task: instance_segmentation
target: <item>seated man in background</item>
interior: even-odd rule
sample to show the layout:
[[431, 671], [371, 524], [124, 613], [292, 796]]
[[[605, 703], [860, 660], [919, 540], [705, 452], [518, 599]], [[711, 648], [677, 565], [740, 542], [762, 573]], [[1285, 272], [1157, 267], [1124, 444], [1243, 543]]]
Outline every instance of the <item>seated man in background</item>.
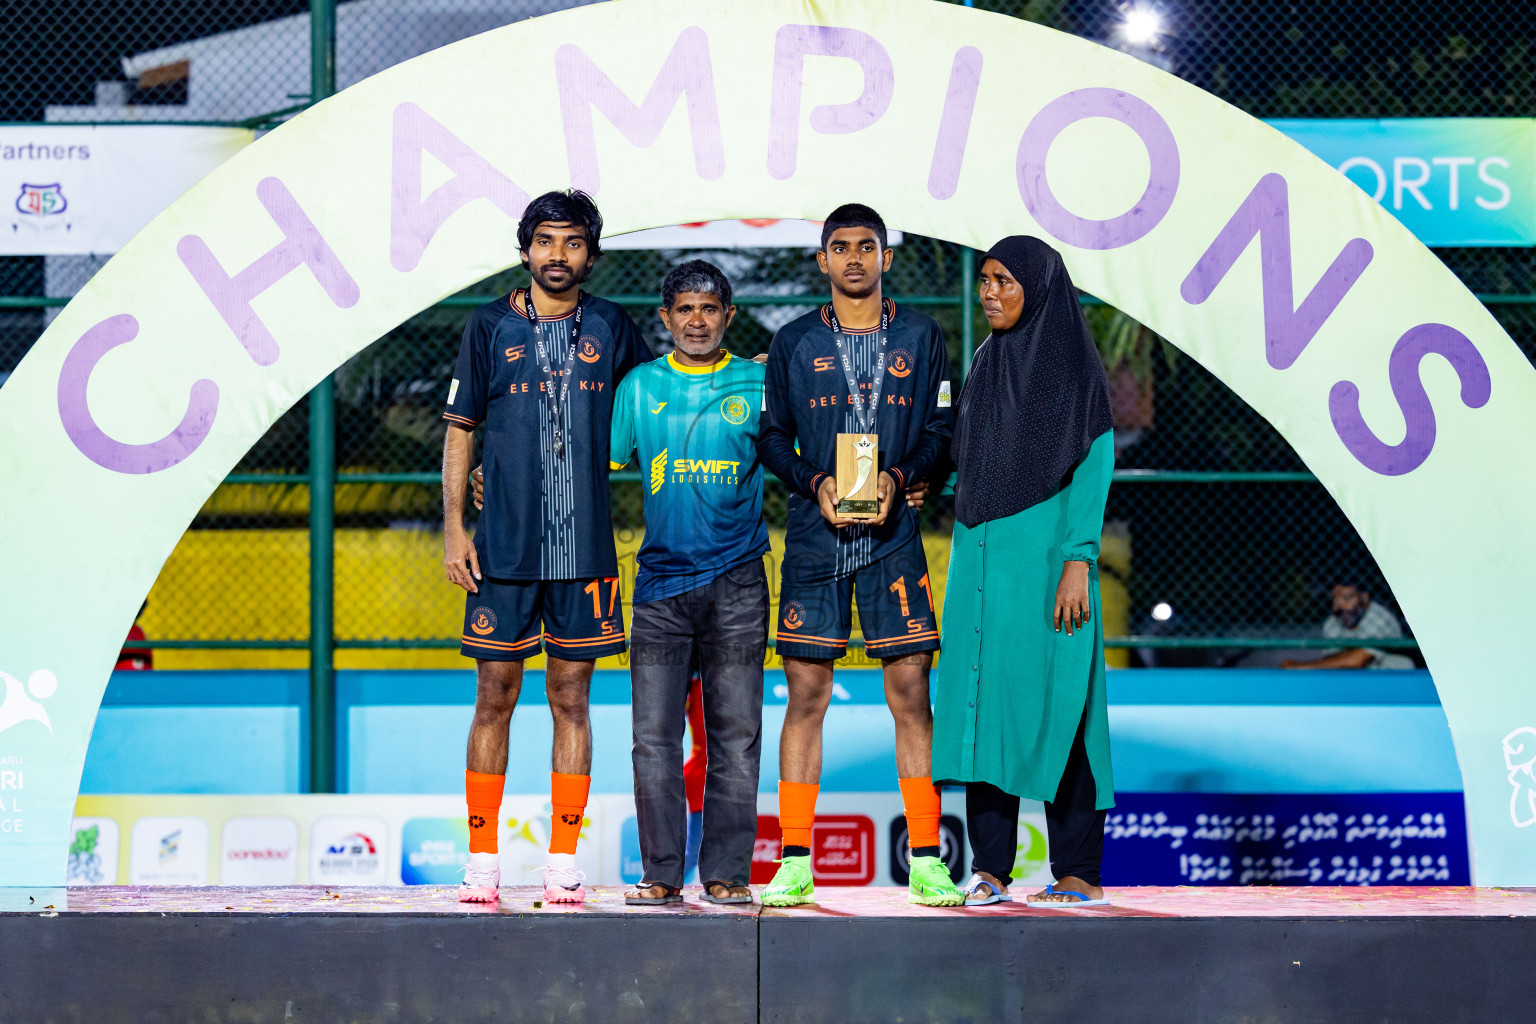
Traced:
[[1281, 664], [1284, 669], [1332, 669], [1336, 668], [1411, 669], [1416, 667], [1412, 659], [1406, 655], [1364, 646], [1363, 641], [1402, 638], [1403, 632], [1397, 617], [1385, 606], [1374, 602], [1365, 587], [1355, 582], [1340, 582], [1332, 588], [1332, 613], [1322, 626], [1323, 638], [1340, 641], [1351, 646], [1330, 652], [1317, 660], [1285, 660]]

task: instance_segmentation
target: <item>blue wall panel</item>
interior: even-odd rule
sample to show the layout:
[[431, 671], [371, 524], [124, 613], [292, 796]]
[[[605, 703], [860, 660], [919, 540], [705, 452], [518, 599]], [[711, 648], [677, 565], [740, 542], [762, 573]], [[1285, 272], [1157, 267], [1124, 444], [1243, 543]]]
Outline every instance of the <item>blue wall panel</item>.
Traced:
[[[1173, 669], [1112, 671], [1108, 677], [1116, 789], [1126, 792], [1303, 793], [1460, 791], [1460, 780], [1446, 722], [1425, 672], [1309, 672]], [[307, 682], [304, 672], [117, 673], [109, 688], [85, 765], [84, 792], [300, 792]], [[474, 685], [470, 671], [338, 672], [340, 779], [350, 792], [439, 793], [459, 791]], [[893, 732], [877, 672], [844, 671], [826, 721], [823, 788], [829, 791], [894, 790]], [[630, 723], [627, 673], [597, 672], [593, 683], [594, 792], [630, 790]], [[529, 673], [512, 729], [508, 792], [546, 792], [552, 727], [539, 673]], [[773, 791], [785, 692], [782, 673], [768, 673], [761, 790]]]

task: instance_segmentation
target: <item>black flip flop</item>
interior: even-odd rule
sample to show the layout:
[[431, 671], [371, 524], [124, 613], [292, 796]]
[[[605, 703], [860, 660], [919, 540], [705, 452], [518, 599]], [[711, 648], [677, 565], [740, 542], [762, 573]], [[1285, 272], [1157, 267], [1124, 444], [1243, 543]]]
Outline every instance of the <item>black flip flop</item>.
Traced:
[[665, 889], [668, 893], [661, 897], [646, 897], [625, 895], [624, 900], [626, 905], [645, 906], [667, 905], [682, 902], [681, 890], [661, 883], [642, 883], [636, 887], [637, 892], [657, 888]]
[[712, 880], [704, 885], [704, 891], [700, 898], [703, 901], [718, 905], [737, 905], [750, 904], [754, 901], [749, 888], [747, 895], [729, 895], [717, 897], [711, 894], [710, 889], [714, 886], [722, 886], [728, 891], [738, 887], [738, 883], [731, 883], [724, 880]]

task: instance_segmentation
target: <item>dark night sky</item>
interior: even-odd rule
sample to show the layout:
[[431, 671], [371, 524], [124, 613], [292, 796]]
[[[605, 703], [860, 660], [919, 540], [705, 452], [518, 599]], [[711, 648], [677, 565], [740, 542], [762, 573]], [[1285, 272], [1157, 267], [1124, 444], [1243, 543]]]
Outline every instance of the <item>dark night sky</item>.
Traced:
[[6, 74], [0, 86], [0, 121], [40, 120], [46, 103], [87, 104], [94, 102], [94, 84], [98, 81], [122, 80], [120, 57], [254, 24], [308, 10], [307, 0], [17, 0], [0, 0], [0, 65]]
[[[1260, 116], [1536, 116], [1536, 5], [1495, 0], [1448, 0], [1430, 5], [1387, 1], [1282, 3], [1265, 0], [1161, 0], [1172, 34], [1165, 44], [1179, 74]], [[0, 120], [40, 120], [45, 103], [91, 103], [95, 81], [121, 79], [120, 57], [308, 10], [304, 0], [0, 0]], [[1094, 38], [1104, 38], [1120, 0], [1067, 0], [1054, 4], [1035, 1], [1032, 8], [1057, 7], [1057, 26]], [[977, 0], [977, 5], [1021, 14], [1026, 0]], [[1448, 53], [1448, 39], [1466, 37], [1471, 47]], [[1322, 81], [1333, 87], [1307, 94], [1306, 83]], [[1514, 48], [1524, 45], [1524, 54], [1506, 66]], [[1414, 51], [1429, 59], [1415, 72]]]

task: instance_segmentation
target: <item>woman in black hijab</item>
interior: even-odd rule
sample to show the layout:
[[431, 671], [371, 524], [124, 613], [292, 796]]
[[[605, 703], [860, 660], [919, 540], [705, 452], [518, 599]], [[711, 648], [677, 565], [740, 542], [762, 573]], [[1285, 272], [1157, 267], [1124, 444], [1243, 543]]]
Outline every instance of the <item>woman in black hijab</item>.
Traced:
[[1029, 904], [1069, 908], [1106, 902], [1099, 877], [1105, 810], [1113, 804], [1097, 562], [1105, 503], [1113, 469], [1113, 438], [1107, 378], [1061, 255], [1037, 237], [1013, 236], [996, 243], [980, 267], [980, 296], [992, 333], [978, 349], [960, 398], [952, 449], [957, 468], [954, 532], [944, 612], [944, 655], [938, 666], [933, 749], [933, 778], [966, 783], [968, 830], [974, 855], [967, 905], [1008, 901], [1021, 797], [1045, 802], [1054, 885], [1030, 897]]

